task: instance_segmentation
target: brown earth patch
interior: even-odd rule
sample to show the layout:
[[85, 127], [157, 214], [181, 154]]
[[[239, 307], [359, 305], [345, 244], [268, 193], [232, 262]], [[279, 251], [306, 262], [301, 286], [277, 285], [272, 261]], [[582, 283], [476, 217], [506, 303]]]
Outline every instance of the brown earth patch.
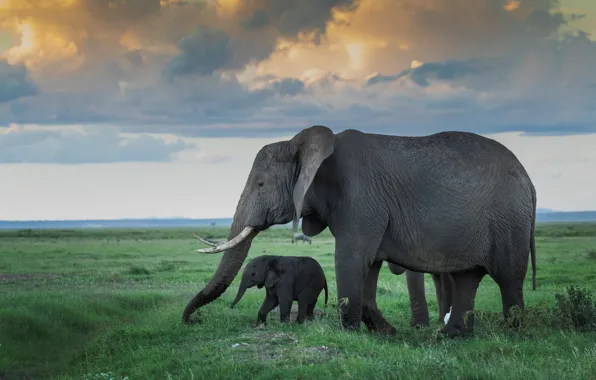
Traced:
[[[290, 317], [290, 319], [292, 322], [296, 320], [298, 311], [298, 306], [296, 300], [292, 305]], [[267, 319], [274, 318], [279, 321], [279, 306], [277, 306], [268, 314]], [[320, 309], [315, 307], [314, 311], [313, 312], [315, 320], [319, 320], [324, 314], [323, 310]], [[322, 293], [322, 294], [324, 298], [324, 294]]]
[[16, 273], [6, 274], [0, 273], [0, 281], [10, 281], [25, 280], [38, 279], [53, 278], [60, 277], [60, 275], [58, 274], [34, 274], [36, 273], [22, 274]]
[[291, 334], [283, 332], [266, 331], [264, 328], [256, 328], [253, 332], [242, 335], [238, 339], [239, 343], [234, 343], [231, 347], [235, 354], [239, 355], [241, 360], [277, 361], [290, 360], [295, 360], [297, 356], [301, 357], [301, 361], [306, 364], [314, 364], [328, 361], [335, 357], [341, 356], [338, 349], [322, 345], [320, 346], [300, 347], [298, 338]]

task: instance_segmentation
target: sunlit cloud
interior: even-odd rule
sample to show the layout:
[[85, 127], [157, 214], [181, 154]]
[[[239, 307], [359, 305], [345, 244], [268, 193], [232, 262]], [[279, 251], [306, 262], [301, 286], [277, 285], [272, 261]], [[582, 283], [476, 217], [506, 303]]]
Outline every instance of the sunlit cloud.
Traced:
[[9, 65], [24, 65], [27, 72], [19, 78], [31, 78], [38, 89], [35, 96], [4, 93], [5, 104], [0, 105], [0, 123], [47, 123], [112, 122], [127, 128], [164, 129], [193, 124], [207, 129], [217, 125], [305, 125], [322, 122], [348, 127], [361, 125], [364, 120], [369, 128], [400, 130], [405, 133], [443, 129], [445, 123], [457, 125], [476, 122], [492, 130], [522, 128], [527, 125], [588, 125], [593, 119], [593, 86], [596, 82], [596, 47], [590, 36], [577, 30], [571, 36], [563, 37], [579, 18], [565, 13], [550, 0], [517, 1], [405, 0], [255, 1], [224, 0], [200, 1], [151, 0], [143, 1], [105, 0], [4, 0], [0, 6], [0, 28], [15, 38], [3, 39], [0, 55]]
[[521, 4], [519, 0], [508, 0], [504, 6], [504, 8], [505, 10], [510, 12], [515, 10], [519, 8]]

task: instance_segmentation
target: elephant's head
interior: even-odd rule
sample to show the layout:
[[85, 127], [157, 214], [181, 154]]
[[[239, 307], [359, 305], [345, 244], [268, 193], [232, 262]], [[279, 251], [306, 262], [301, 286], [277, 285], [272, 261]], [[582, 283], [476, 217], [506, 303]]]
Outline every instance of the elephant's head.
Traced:
[[305, 195], [323, 161], [334, 152], [334, 134], [329, 128], [322, 126], [313, 126], [302, 131], [290, 140], [268, 144], [261, 149], [256, 156], [236, 209], [227, 242], [213, 247], [197, 250], [198, 252], [209, 253], [225, 252], [214, 275], [205, 287], [189, 303], [183, 313], [183, 321], [188, 322], [188, 318], [195, 310], [219, 297], [228, 288], [240, 269], [246, 257], [253, 238], [260, 232], [273, 225], [288, 223], [293, 220], [293, 228], [295, 233], [303, 208]]
[[284, 270], [282, 265], [276, 257], [265, 255], [253, 259], [245, 267], [237, 295], [231, 306], [233, 308], [240, 301], [247, 289], [256, 286], [260, 289], [264, 286], [269, 289], [275, 285], [280, 279]]

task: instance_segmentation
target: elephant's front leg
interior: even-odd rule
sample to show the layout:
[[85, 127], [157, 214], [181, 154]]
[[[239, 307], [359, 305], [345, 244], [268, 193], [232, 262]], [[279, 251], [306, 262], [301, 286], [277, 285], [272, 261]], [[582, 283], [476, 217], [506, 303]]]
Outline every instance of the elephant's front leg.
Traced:
[[349, 330], [354, 330], [359, 329], [363, 311], [363, 294], [366, 277], [374, 260], [374, 256], [378, 249], [380, 240], [369, 236], [359, 236], [358, 232], [344, 235], [349, 237], [336, 238], [335, 264], [338, 299], [342, 323], [342, 327]]
[[267, 291], [266, 297], [258, 312], [257, 325], [262, 324], [266, 324], [266, 320], [268, 313], [276, 307], [279, 303], [278, 298], [274, 293]]
[[368, 272], [365, 283], [362, 316], [362, 321], [370, 331], [374, 331], [384, 335], [396, 335], [396, 330], [382, 315], [376, 303], [376, 296], [379, 272], [381, 267], [382, 267], [383, 261], [376, 261], [371, 267]]

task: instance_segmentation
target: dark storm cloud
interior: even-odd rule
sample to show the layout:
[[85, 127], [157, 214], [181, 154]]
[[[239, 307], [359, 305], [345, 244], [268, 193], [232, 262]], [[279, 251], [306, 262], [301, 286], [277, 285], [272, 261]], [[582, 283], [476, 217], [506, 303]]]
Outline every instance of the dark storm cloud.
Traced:
[[230, 38], [225, 32], [215, 29], [204, 27], [199, 27], [194, 33], [182, 39], [178, 45], [181, 53], [169, 62], [164, 69], [164, 73], [167, 78], [173, 78], [181, 76], [196, 75], [203, 76], [208, 75], [225, 66], [231, 60], [232, 56], [229, 47]]
[[285, 95], [294, 96], [302, 92], [305, 88], [305, 84], [301, 80], [290, 78], [284, 78], [280, 80], [273, 83], [273, 90], [281, 95]]
[[253, 30], [262, 28], [270, 25], [270, 21], [269, 16], [265, 11], [259, 9], [253, 12], [249, 18], [245, 20], [241, 20], [242, 26], [248, 30]]
[[286, 38], [295, 38], [299, 32], [314, 32], [317, 34], [325, 34], [327, 21], [332, 20], [332, 10], [335, 9], [346, 11], [352, 11], [356, 9], [358, 1], [352, 0], [327, 0], [323, 1], [317, 0], [255, 0], [240, 4], [240, 8], [238, 11], [240, 20], [239, 22], [245, 29], [250, 30], [262, 28], [268, 26], [273, 26], [280, 35]]
[[9, 102], [18, 99], [34, 95], [38, 93], [38, 88], [29, 77], [28, 71], [24, 65], [12, 65], [5, 61], [0, 59], [0, 103]]
[[164, 70], [164, 74], [169, 78], [192, 75], [208, 75], [219, 69], [241, 70], [249, 63], [266, 59], [275, 49], [278, 36], [293, 40], [302, 32], [315, 32], [315, 41], [319, 41], [320, 35], [325, 33], [327, 22], [332, 19], [332, 8], [350, 10], [356, 8], [353, 0], [330, 0], [326, 1], [308, 0], [258, 0], [252, 2], [240, 3], [237, 13], [238, 23], [246, 32], [239, 31], [225, 24], [209, 26], [199, 26], [195, 31], [181, 39], [178, 43], [180, 53], [169, 62]]
[[376, 75], [372, 77], [367, 81], [367, 85], [371, 85], [390, 82], [406, 77], [416, 84], [421, 87], [429, 87], [429, 79], [435, 79], [443, 81], [455, 81], [471, 75], [481, 75], [487, 72], [496, 69], [494, 65], [486, 61], [477, 59], [469, 59], [467, 60], [450, 60], [439, 62], [432, 62], [426, 63], [414, 68], [404, 70], [395, 75]]
[[125, 53], [124, 57], [135, 67], [139, 67], [143, 66], [144, 62], [144, 58], [142, 52], [142, 50], [138, 49], [130, 51], [129, 51]]
[[161, 6], [159, 0], [83, 0], [84, 8], [90, 13], [92, 17], [109, 23], [118, 23], [122, 22], [129, 23], [145, 19], [150, 16], [159, 14]]

